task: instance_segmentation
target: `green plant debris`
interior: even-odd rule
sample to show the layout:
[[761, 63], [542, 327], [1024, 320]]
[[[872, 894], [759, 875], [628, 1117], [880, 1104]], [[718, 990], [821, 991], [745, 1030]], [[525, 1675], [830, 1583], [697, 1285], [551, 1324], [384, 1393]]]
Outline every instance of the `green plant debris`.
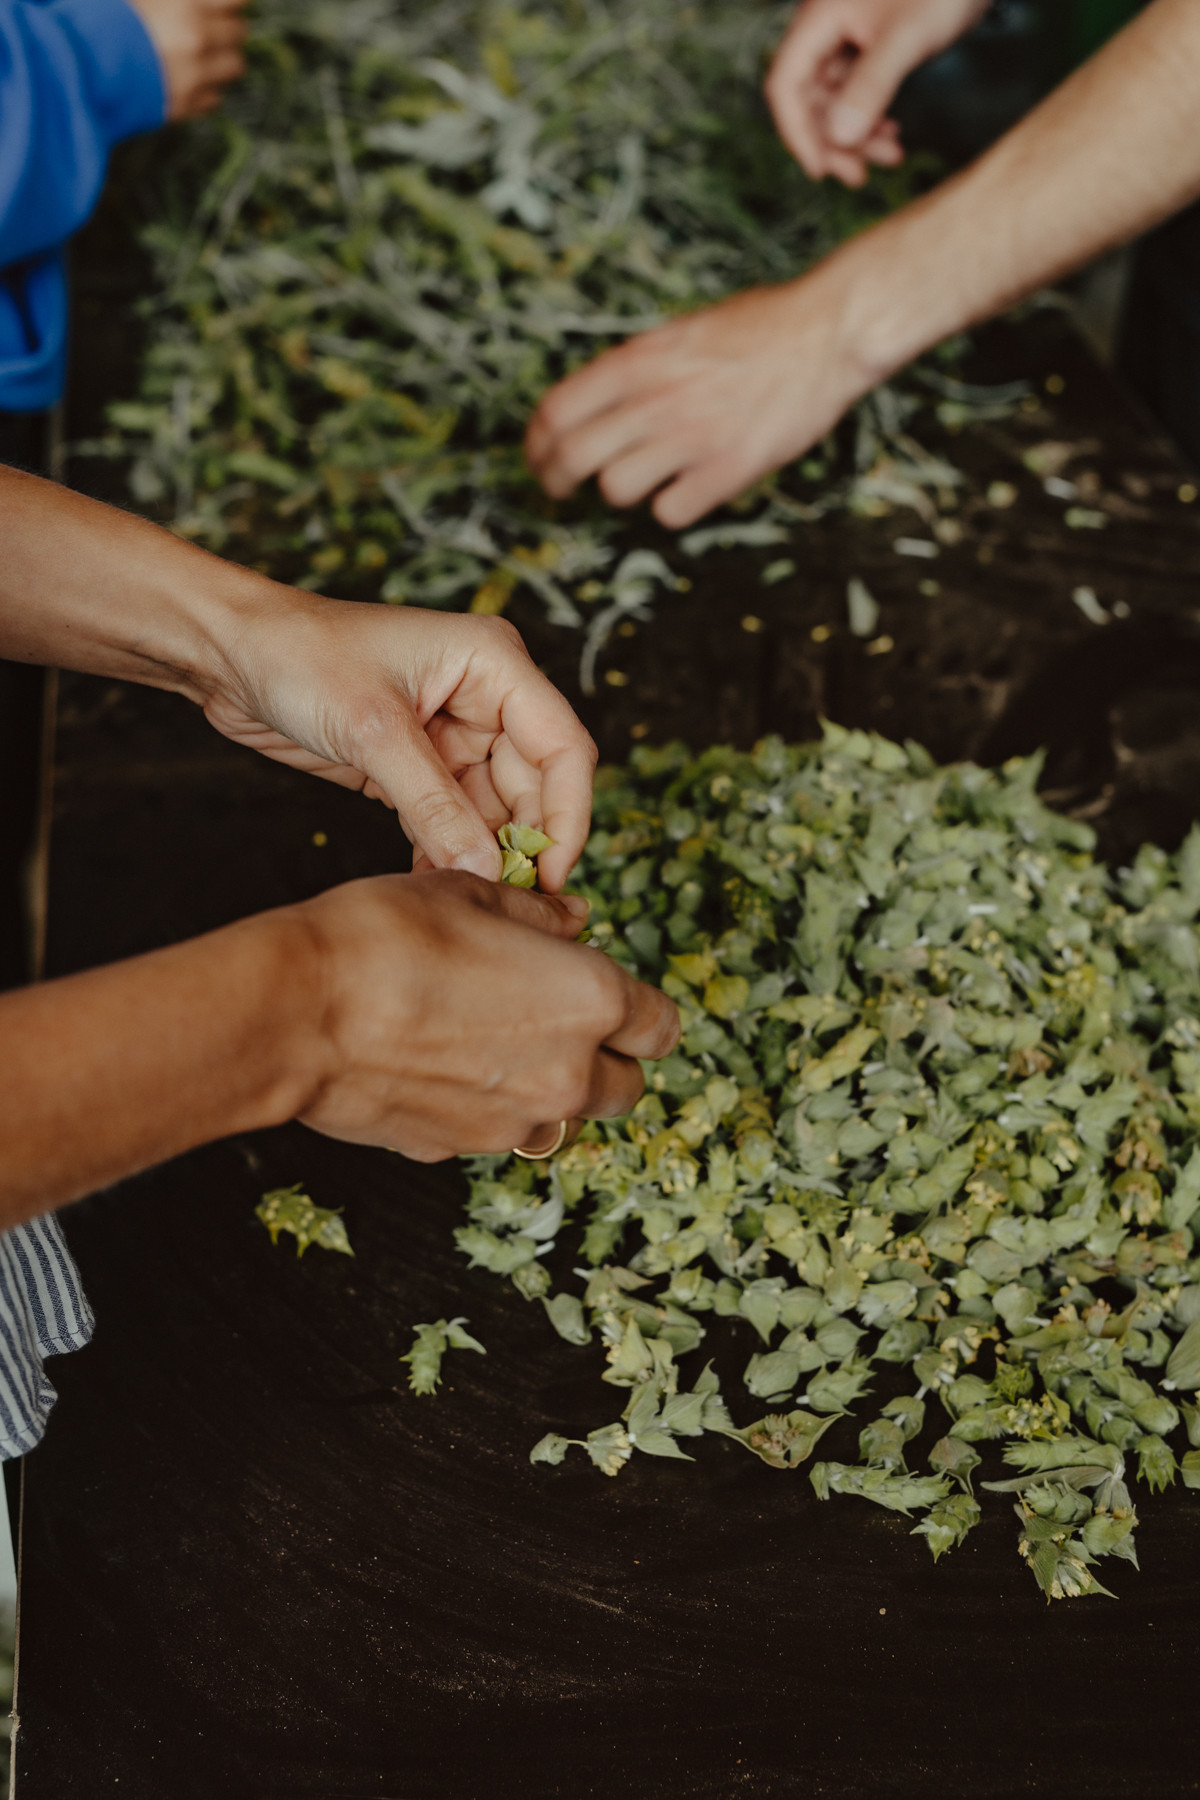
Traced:
[[[775, 1470], [808, 1465], [819, 1497], [851, 1495], [910, 1516], [936, 1560], [960, 1544], [998, 1494], [1016, 1508], [1019, 1552], [1048, 1598], [1109, 1593], [1094, 1571], [1102, 1557], [1135, 1562], [1133, 1488], [1200, 1483], [1200, 827], [1174, 856], [1149, 845], [1115, 874], [1093, 859], [1091, 830], [1046, 809], [1035, 793], [1039, 759], [938, 769], [920, 748], [829, 725], [816, 746], [765, 740], [752, 752], [643, 749], [598, 779], [594, 828], [578, 873], [597, 939], [614, 958], [676, 999], [685, 1029], [679, 1049], [647, 1071], [647, 1092], [627, 1119], [594, 1123], [549, 1167], [475, 1156], [461, 1248], [543, 1302], [551, 1326], [627, 1398], [619, 1420], [574, 1439], [550, 1432], [532, 1460], [557, 1464], [575, 1443], [613, 1476], [635, 1455], [699, 1456], [708, 1435], [734, 1439]], [[691, 1385], [682, 1370], [712, 1335], [743, 1346], [742, 1398], [707, 1365]], [[542, 1249], [572, 1233], [573, 1280], [553, 1280]], [[842, 1460], [810, 1461], [827, 1431]], [[880, 1407], [872, 1389], [907, 1387]], [[861, 1419], [855, 1461], [848, 1415]]]
[[461, 1316], [450, 1320], [442, 1319], [432, 1323], [417, 1324], [414, 1328], [414, 1341], [411, 1349], [400, 1360], [409, 1364], [409, 1386], [416, 1395], [432, 1395], [440, 1384], [443, 1357], [448, 1349], [465, 1349], [486, 1355], [485, 1347], [463, 1329], [467, 1321]]
[[[778, 141], [760, 98], [761, 72], [785, 19], [774, 7], [705, 0], [685, 9], [613, 0], [581, 6], [332, 7], [323, 0], [264, 0], [256, 8], [248, 79], [231, 88], [219, 114], [180, 133], [153, 176], [158, 190], [144, 241], [154, 272], [137, 394], [109, 408], [109, 435], [79, 449], [124, 460], [133, 501], [203, 545], [322, 593], [500, 613], [521, 585], [538, 597], [551, 621], [585, 631], [583, 678], [591, 686], [597, 652], [622, 617], [644, 618], [657, 591], [687, 584], [660, 555], [641, 548], [620, 555], [621, 525], [596, 498], [550, 504], [527, 471], [519, 446], [533, 408], [554, 380], [629, 334], [753, 284], [786, 278], [910, 193], [911, 171], [876, 172], [862, 194], [808, 181]], [[961, 475], [908, 434], [914, 412], [931, 403], [923, 385], [885, 388], [858, 406], [854, 429], [805, 459], [787, 496], [771, 483], [678, 545], [683, 565], [714, 548], [785, 543], [795, 523], [843, 505], [870, 514], [913, 508], [926, 524], [955, 502]]]
[[269, 1231], [273, 1245], [278, 1242], [280, 1232], [293, 1234], [297, 1242], [297, 1257], [301, 1256], [310, 1244], [347, 1255], [353, 1255], [340, 1211], [320, 1208], [302, 1190], [302, 1183], [290, 1187], [275, 1189], [264, 1194], [255, 1209], [255, 1215]]
[[536, 858], [543, 851], [551, 846], [553, 841], [539, 829], [513, 822], [500, 827], [497, 837], [502, 853], [502, 882], [525, 889], [531, 889], [537, 886]]

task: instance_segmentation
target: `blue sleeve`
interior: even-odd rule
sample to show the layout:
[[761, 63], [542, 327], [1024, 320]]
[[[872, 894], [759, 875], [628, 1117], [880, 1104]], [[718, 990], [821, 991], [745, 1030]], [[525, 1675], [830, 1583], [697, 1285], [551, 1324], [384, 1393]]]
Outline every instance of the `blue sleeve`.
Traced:
[[61, 244], [86, 221], [99, 195], [110, 150], [120, 139], [162, 124], [166, 106], [164, 82], [156, 51], [137, 13], [123, 0], [0, 0], [0, 269], [40, 255]]
[[68, 321], [67, 290], [61, 246], [86, 221], [100, 192], [110, 149], [122, 139], [163, 123], [167, 94], [157, 54], [142, 21], [127, 0], [0, 0], [0, 413], [40, 411], [60, 397], [65, 377]]

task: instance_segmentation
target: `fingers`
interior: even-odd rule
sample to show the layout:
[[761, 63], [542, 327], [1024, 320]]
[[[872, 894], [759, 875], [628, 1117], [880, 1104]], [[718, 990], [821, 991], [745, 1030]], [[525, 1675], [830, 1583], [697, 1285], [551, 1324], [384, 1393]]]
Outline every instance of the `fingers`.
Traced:
[[410, 712], [402, 708], [387, 718], [374, 719], [371, 728], [377, 740], [375, 754], [370, 755], [371, 774], [394, 804], [403, 829], [418, 852], [422, 852], [435, 867], [466, 870], [493, 882], [499, 880], [502, 858], [494, 835]]
[[[682, 1030], [678, 1008], [665, 994], [628, 974], [616, 963], [593, 950], [580, 949], [575, 982], [598, 982], [601, 990], [590, 1004], [606, 1026], [601, 1047], [618, 1054], [616, 1060], [659, 1060], [678, 1044]], [[475, 890], [479, 903], [509, 920], [561, 937], [576, 937], [590, 910], [583, 896], [556, 896], [499, 884]], [[597, 1092], [616, 1092], [625, 1077], [610, 1073], [602, 1078]]]
[[[426, 728], [435, 748], [493, 828], [509, 819], [543, 828], [554, 844], [539, 857], [539, 883], [550, 892], [561, 889], [582, 850], [590, 824], [595, 745], [565, 698], [534, 665], [518, 634], [498, 621], [458, 620], [454, 624], [469, 646], [464, 674]], [[502, 808], [496, 815], [493, 794]]]
[[672, 436], [663, 436], [620, 457], [606, 467], [599, 481], [600, 490], [611, 505], [627, 508], [636, 504], [686, 467], [694, 453], [694, 446]]
[[853, 188], [863, 185], [871, 163], [895, 167], [904, 157], [894, 124], [884, 116], [902, 81], [934, 45], [929, 42], [931, 21], [920, 7], [855, 6], [847, 0], [810, 0], [799, 10], [778, 51], [764, 88], [781, 139], [814, 180], [831, 174]]
[[602, 1048], [597, 1054], [593, 1067], [591, 1087], [582, 1111], [586, 1118], [619, 1118], [633, 1109], [642, 1095], [646, 1083], [639, 1062]]
[[459, 777], [460, 787], [485, 821], [491, 833], [496, 833], [509, 819], [540, 826], [540, 805], [536, 813], [532, 809], [520, 811], [508, 808], [498, 794], [492, 775], [492, 765], [488, 760], [468, 767]]
[[540, 1123], [525, 1142], [518, 1147], [520, 1153], [527, 1157], [536, 1157], [540, 1146], [548, 1155], [567, 1148], [577, 1140], [585, 1120], [580, 1117], [564, 1121]]
[[[558, 443], [587, 420], [603, 412], [621, 398], [629, 384], [626, 366], [630, 347], [641, 342], [641, 338], [633, 338], [627, 343], [605, 353], [555, 386], [543, 399], [535, 411], [526, 432], [525, 453], [531, 469], [544, 481], [543, 464]], [[561, 479], [569, 479], [569, 470], [562, 470]]]
[[832, 143], [840, 147], [861, 148], [878, 128], [904, 78], [921, 58], [923, 46], [910, 30], [899, 25], [853, 62], [837, 97], [830, 104], [827, 120], [827, 132]]
[[647, 396], [636, 386], [631, 387], [636, 403], [629, 404], [631, 384], [637, 379], [626, 358], [621, 392], [606, 409], [585, 415], [571, 422], [559, 424], [559, 434], [553, 443], [546, 444], [542, 464], [535, 471], [552, 497], [561, 498], [573, 493], [578, 486], [621, 455], [636, 448], [648, 433], [649, 422], [645, 417]]
[[680, 1015], [675, 1003], [659, 990], [635, 979], [606, 958], [603, 966], [620, 978], [615, 996], [622, 1012], [619, 1021], [603, 1040], [605, 1046], [625, 1057], [641, 1060], [658, 1060], [676, 1047], [681, 1035]]
[[769, 460], [760, 465], [741, 457], [726, 455], [706, 459], [687, 469], [655, 498], [652, 509], [658, 521], [670, 530], [684, 530], [715, 507], [745, 491], [771, 464]]
[[[590, 828], [593, 776], [597, 758], [596, 746], [563, 695], [540, 673], [517, 638], [512, 666], [514, 675], [500, 706], [503, 734], [513, 754], [507, 756], [503, 742], [498, 747], [493, 774], [497, 790], [515, 818], [522, 818], [517, 807], [529, 803], [529, 771], [535, 771], [540, 779], [540, 824], [553, 843], [538, 859], [540, 886], [552, 893], [560, 891], [581, 853]], [[538, 822], [534, 816], [520, 822]]]
[[553, 844], [538, 857], [539, 883], [549, 893], [560, 892], [581, 854], [590, 829], [592, 780], [596, 762], [596, 749], [591, 739], [584, 734], [584, 741], [547, 757], [542, 765], [542, 827]]
[[778, 131], [785, 144], [812, 179], [821, 179], [828, 171], [823, 117], [827, 99], [825, 80], [827, 66], [845, 44], [845, 27], [838, 8], [826, 0], [799, 7], [774, 59], [764, 90]]
[[551, 935], [569, 940], [576, 939], [587, 920], [590, 908], [586, 899], [577, 895], [553, 895], [530, 889], [519, 889], [497, 882], [478, 893], [476, 898], [490, 910], [512, 921]]

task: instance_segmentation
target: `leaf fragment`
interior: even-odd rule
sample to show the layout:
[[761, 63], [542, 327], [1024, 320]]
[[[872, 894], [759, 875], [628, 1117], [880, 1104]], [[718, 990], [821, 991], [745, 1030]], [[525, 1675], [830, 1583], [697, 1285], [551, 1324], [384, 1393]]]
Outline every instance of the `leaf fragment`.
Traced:
[[409, 1386], [416, 1395], [427, 1396], [433, 1394], [440, 1384], [443, 1358], [448, 1349], [467, 1349], [486, 1355], [485, 1347], [462, 1328], [467, 1324], [464, 1317], [415, 1325], [413, 1347], [399, 1359], [409, 1365]]
[[282, 1232], [295, 1235], [298, 1258], [310, 1244], [346, 1255], [353, 1255], [340, 1211], [317, 1207], [303, 1189], [303, 1184], [272, 1190], [264, 1194], [255, 1209], [255, 1215], [267, 1228], [274, 1245]]

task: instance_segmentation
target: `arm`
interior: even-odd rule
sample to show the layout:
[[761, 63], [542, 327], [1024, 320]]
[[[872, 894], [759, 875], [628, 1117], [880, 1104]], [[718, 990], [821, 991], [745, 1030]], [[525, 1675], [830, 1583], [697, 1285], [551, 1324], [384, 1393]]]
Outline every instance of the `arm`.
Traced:
[[386, 801], [428, 862], [498, 878], [501, 863], [493, 831], [508, 818], [543, 827], [556, 843], [538, 863], [544, 887], [560, 890], [582, 847], [589, 824], [594, 747], [566, 701], [533, 665], [516, 633], [505, 621], [338, 601], [290, 589], [184, 542], [162, 529], [34, 477], [0, 468], [0, 655], [96, 672], [176, 691], [200, 704], [217, 730], [280, 761]]
[[441, 873], [355, 882], [298, 906], [255, 917], [179, 946], [0, 997], [0, 1230], [216, 1137], [300, 1118], [319, 1131], [354, 1142], [388, 1145], [421, 1160], [547, 1141], [547, 1120], [622, 1114], [643, 1091], [638, 1058], [662, 1056], [678, 1040], [678, 1014], [664, 995], [633, 980], [609, 959], [573, 942], [587, 905]]
[[[213, 1137], [294, 1117], [349, 1141], [391, 1145], [421, 1159], [545, 1140], [548, 1122], [625, 1112], [642, 1090], [638, 1059], [663, 1054], [679, 1036], [675, 1007], [604, 957], [573, 942], [587, 905], [445, 871], [360, 882], [151, 955], [0, 998], [0, 1228]], [[288, 589], [209, 555], [155, 527], [30, 476], [0, 469], [0, 652], [141, 681], [192, 697], [219, 729], [275, 758], [388, 800], [431, 859], [500, 872], [490, 821], [510, 817], [545, 825], [559, 841], [540, 861], [561, 884], [586, 834], [594, 750], [582, 727], [503, 622], [342, 603]]]
[[593, 474], [613, 504], [630, 505], [657, 491], [653, 511], [663, 524], [680, 529], [820, 439], [854, 401], [930, 345], [1010, 305], [1020, 297], [1156, 223], [1200, 194], [1200, 8], [1191, 0], [1157, 0], [982, 158], [927, 196], [845, 244], [799, 281], [752, 291], [621, 345], [550, 391], [533, 417], [526, 440], [529, 460], [551, 495], [562, 496]]

